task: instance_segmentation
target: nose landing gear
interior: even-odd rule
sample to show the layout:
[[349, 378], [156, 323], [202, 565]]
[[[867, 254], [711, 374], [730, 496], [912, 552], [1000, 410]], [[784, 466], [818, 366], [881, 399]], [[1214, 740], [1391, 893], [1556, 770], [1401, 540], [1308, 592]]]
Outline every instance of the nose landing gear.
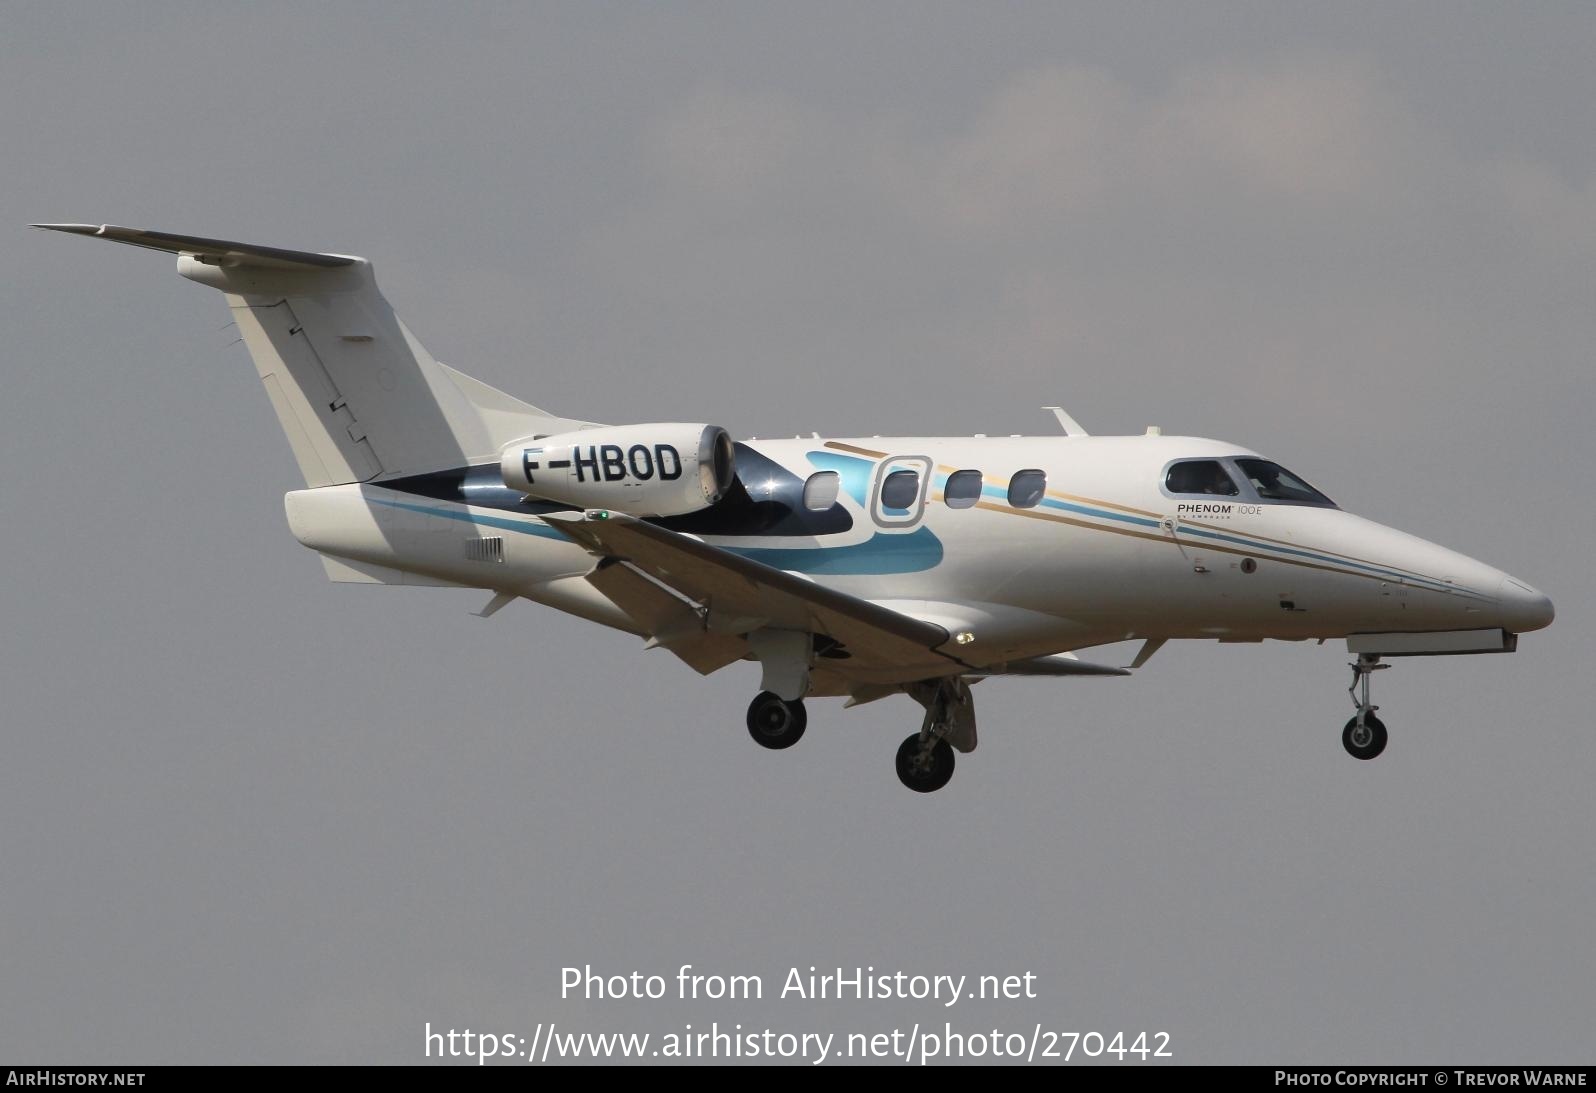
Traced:
[[1391, 666], [1379, 663], [1379, 655], [1361, 654], [1350, 666], [1353, 670], [1353, 680], [1348, 689], [1358, 713], [1344, 726], [1341, 742], [1348, 753], [1359, 760], [1371, 760], [1382, 753], [1388, 741], [1388, 734], [1385, 726], [1375, 714], [1378, 707], [1372, 704], [1370, 697], [1370, 677], [1374, 671], [1382, 670]]

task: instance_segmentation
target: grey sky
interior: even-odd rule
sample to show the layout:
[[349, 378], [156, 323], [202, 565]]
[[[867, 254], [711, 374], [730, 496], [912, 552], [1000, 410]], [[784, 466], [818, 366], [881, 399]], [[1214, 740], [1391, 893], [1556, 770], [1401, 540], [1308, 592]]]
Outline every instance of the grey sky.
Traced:
[[[685, 1023], [872, 1032], [917, 1022], [1169, 1031], [1182, 1061], [1589, 1061], [1596, 978], [1590, 563], [1596, 191], [1596, 11], [1583, 4], [1110, 5], [286, 6], [7, 4], [0, 53], [0, 201], [8, 389], [0, 404], [4, 761], [0, 763], [0, 1059], [7, 1061], [418, 1061], [422, 1026], [671, 1030]], [[1049, 431], [1038, 405], [1061, 401], [1094, 432], [1164, 430], [1223, 437], [1278, 457], [1350, 508], [1497, 564], [1549, 592], [1560, 618], [1509, 657], [1404, 662], [1376, 680], [1393, 744], [1377, 763], [1353, 763], [1337, 743], [1349, 707], [1340, 646], [1169, 647], [1134, 680], [1001, 681], [978, 688], [984, 742], [943, 793], [922, 800], [896, 784], [890, 755], [919, 717], [911, 703], [814, 703], [801, 747], [764, 753], [741, 728], [753, 669], [702, 679], [638, 642], [526, 604], [480, 621], [478, 593], [333, 587], [282, 523], [296, 469], [216, 295], [175, 277], [168, 258], [22, 230], [32, 221], [103, 221], [367, 255], [400, 314], [439, 358], [547, 408], [597, 420], [709, 419], [741, 435]], [[770, 991], [790, 965], [1038, 975], [1039, 1001], [943, 1011], [921, 1004], [626, 1004], [559, 1001], [559, 968], [587, 963], [608, 970], [759, 972]]]

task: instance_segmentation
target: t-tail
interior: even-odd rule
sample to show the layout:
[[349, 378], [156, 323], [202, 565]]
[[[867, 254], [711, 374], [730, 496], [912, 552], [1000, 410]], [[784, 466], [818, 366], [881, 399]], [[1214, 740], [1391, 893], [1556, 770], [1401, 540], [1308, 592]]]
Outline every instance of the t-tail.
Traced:
[[360, 483], [497, 461], [502, 446], [516, 438], [565, 432], [588, 424], [547, 413], [436, 361], [403, 324], [378, 289], [370, 263], [362, 257], [301, 251], [106, 225], [38, 224], [38, 228], [72, 233], [176, 254], [179, 274], [223, 293], [308, 487]]
[[[512, 441], [580, 430], [591, 423], [558, 417], [436, 361], [400, 320], [379, 290], [369, 261], [356, 256], [302, 251], [106, 225], [37, 224], [41, 227], [176, 254], [179, 274], [223, 293], [309, 490], [290, 492], [284, 502], [294, 536], [321, 554], [329, 579], [340, 582], [395, 584], [452, 584], [460, 574], [395, 569], [394, 562], [428, 538], [407, 533], [390, 506], [368, 504], [385, 482], [499, 462], [501, 450]], [[425, 564], [424, 551], [409, 560]]]

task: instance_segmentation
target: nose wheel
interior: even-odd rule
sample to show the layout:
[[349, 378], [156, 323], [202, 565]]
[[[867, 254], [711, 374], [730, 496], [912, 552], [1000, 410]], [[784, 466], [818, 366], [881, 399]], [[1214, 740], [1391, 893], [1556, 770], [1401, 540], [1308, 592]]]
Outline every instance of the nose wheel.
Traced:
[[788, 702], [771, 692], [765, 691], [756, 696], [749, 707], [747, 715], [747, 727], [752, 738], [763, 747], [775, 750], [791, 747], [802, 737], [808, 721], [802, 700]]
[[1365, 715], [1362, 723], [1356, 716], [1347, 722], [1342, 732], [1342, 742], [1346, 751], [1355, 758], [1362, 760], [1369, 760], [1378, 756], [1385, 748], [1388, 738], [1387, 730], [1382, 722], [1372, 713]]
[[1350, 755], [1359, 760], [1371, 760], [1382, 753], [1388, 741], [1388, 733], [1382, 721], [1374, 714], [1378, 707], [1371, 703], [1370, 682], [1371, 673], [1390, 667], [1380, 663], [1378, 655], [1362, 654], [1352, 663], [1353, 679], [1348, 691], [1357, 710], [1356, 715], [1345, 724], [1342, 735], [1343, 746]]

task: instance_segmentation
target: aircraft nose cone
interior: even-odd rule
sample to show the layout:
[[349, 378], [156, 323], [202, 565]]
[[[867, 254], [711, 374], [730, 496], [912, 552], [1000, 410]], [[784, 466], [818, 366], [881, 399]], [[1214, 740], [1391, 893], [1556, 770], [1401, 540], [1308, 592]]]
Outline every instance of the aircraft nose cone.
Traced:
[[1555, 613], [1551, 600], [1543, 593], [1509, 576], [1504, 576], [1498, 592], [1498, 600], [1502, 610], [1505, 628], [1512, 632], [1521, 633], [1547, 627], [1553, 620]]

